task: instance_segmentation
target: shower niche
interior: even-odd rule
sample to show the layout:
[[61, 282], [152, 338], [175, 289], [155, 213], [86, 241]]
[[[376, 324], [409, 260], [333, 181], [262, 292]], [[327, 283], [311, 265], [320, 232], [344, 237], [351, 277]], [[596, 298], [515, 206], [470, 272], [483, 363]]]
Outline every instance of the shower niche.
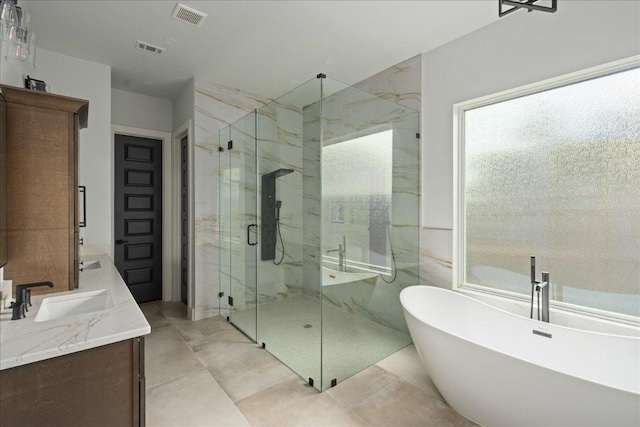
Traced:
[[419, 116], [417, 112], [320, 75], [281, 97], [261, 107], [220, 131], [220, 144], [234, 148], [220, 152], [220, 283], [225, 296], [221, 300], [221, 314], [245, 334], [284, 363], [317, 390], [323, 391], [368, 367], [411, 343], [399, 300], [399, 293], [404, 287], [418, 284], [419, 233]]

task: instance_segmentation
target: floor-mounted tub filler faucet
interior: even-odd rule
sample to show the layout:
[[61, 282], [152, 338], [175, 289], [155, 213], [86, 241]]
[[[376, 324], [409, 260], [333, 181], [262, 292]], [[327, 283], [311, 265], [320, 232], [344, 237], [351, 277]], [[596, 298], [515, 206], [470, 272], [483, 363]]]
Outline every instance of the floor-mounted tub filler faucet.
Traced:
[[327, 251], [327, 254], [334, 252], [338, 252], [339, 262], [338, 260], [339, 271], [346, 271], [346, 236], [343, 236], [343, 243], [339, 245], [337, 249], [332, 249]]
[[[538, 320], [549, 323], [549, 291], [550, 287], [549, 274], [548, 272], [542, 272], [542, 282], [536, 282], [536, 271], [535, 256], [531, 256], [531, 303], [530, 318], [533, 319], [534, 299], [534, 292], [537, 296], [537, 313]], [[542, 306], [540, 301], [542, 297]]]

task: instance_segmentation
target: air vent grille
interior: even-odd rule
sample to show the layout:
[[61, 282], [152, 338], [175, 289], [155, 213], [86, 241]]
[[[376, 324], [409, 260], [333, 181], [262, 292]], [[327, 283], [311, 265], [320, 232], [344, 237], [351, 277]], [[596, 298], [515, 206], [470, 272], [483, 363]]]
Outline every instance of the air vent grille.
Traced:
[[159, 54], [162, 54], [166, 49], [156, 46], [150, 44], [142, 41], [137, 41], [136, 43], [136, 47], [143, 50]]
[[172, 16], [179, 20], [199, 27], [207, 16], [207, 14], [192, 8], [180, 3], [177, 3], [173, 12]]

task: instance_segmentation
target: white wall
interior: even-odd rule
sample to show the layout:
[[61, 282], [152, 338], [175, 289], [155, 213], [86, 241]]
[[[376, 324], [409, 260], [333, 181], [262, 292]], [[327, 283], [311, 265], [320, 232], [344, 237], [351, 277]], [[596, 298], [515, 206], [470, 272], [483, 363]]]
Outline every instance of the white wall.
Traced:
[[189, 118], [193, 123], [195, 107], [195, 94], [194, 79], [192, 78], [185, 86], [179, 96], [174, 100], [173, 111], [173, 122], [174, 130], [182, 126]]
[[640, 1], [561, 1], [555, 14], [518, 11], [490, 25], [423, 55], [423, 76], [422, 101], [423, 123], [422, 223], [424, 227], [451, 229], [453, 221], [453, 171], [452, 166], [453, 104], [631, 56], [640, 53]]
[[4, 55], [0, 58], [2, 72], [0, 83], [22, 87], [25, 75], [48, 82], [52, 93], [89, 100], [89, 116], [88, 127], [80, 131], [80, 157], [79, 184], [87, 186], [87, 228], [80, 228], [85, 245], [99, 245], [110, 248], [112, 215], [111, 190], [112, 170], [110, 161], [111, 111], [111, 71], [110, 66], [89, 62], [37, 48], [35, 68], [30, 70], [19, 64], [5, 62]]
[[173, 122], [173, 104], [171, 100], [165, 99], [134, 93], [116, 89], [111, 89], [111, 124], [133, 127], [150, 130], [155, 130], [167, 132], [172, 132], [174, 127]]

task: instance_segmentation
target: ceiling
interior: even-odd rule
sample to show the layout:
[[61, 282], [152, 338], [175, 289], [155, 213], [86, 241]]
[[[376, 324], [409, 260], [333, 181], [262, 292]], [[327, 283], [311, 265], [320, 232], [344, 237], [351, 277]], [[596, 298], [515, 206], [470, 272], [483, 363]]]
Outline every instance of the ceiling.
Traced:
[[[200, 27], [181, 22], [171, 16], [177, 1], [118, 1], [114, 0], [38, 1], [22, 1], [31, 14], [38, 47], [74, 57], [111, 66], [113, 88], [169, 99], [178, 95], [189, 78], [195, 76], [230, 87], [271, 98], [277, 97], [321, 72], [336, 80], [352, 84], [413, 56], [432, 49], [497, 20], [497, 0], [349, 1], [205, 1], [182, 0], [184, 4], [209, 14]], [[168, 49], [160, 55], [135, 48], [137, 39]], [[177, 45], [171, 48], [162, 41], [168, 38], [176, 39]], [[324, 63], [330, 57], [335, 63]]]

